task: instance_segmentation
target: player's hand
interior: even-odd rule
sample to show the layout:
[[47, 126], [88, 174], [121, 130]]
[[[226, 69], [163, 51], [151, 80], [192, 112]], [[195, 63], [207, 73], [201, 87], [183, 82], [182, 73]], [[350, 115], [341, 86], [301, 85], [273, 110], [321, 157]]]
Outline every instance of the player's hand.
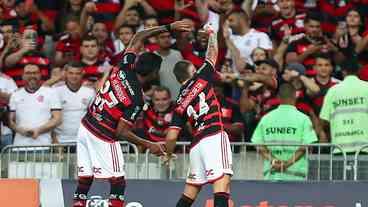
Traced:
[[16, 129], [16, 133], [18, 133], [22, 135], [23, 136], [27, 137], [31, 137], [31, 133], [28, 133], [31, 131], [28, 129], [26, 129], [22, 127], [17, 127]]
[[193, 29], [191, 23], [188, 21], [183, 20], [181, 21], [176, 21], [170, 24], [170, 27], [172, 31], [185, 32], [191, 32]]
[[174, 154], [172, 154], [168, 155], [170, 154], [166, 154], [160, 157], [163, 165], [166, 166], [170, 166], [170, 161], [173, 160], [177, 159], [177, 156]]
[[33, 129], [28, 131], [29, 135], [31, 135], [32, 139], [37, 139], [39, 137], [40, 133], [39, 129]]
[[166, 154], [165, 151], [165, 146], [163, 144], [157, 143], [153, 143], [151, 142], [148, 147], [148, 148], [152, 154], [159, 156], [165, 155]]

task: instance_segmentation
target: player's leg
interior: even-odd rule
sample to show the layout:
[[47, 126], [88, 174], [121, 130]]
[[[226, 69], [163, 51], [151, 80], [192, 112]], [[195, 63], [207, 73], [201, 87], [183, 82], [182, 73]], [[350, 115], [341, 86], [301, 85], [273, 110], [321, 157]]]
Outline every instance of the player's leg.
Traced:
[[184, 190], [184, 191], [176, 206], [177, 207], [190, 207], [196, 198], [201, 189], [201, 186], [192, 185], [190, 184], [186, 184]]
[[74, 207], [85, 207], [87, 199], [87, 195], [91, 185], [93, 181], [93, 176], [92, 165], [86, 140], [87, 133], [85, 133], [86, 129], [82, 126], [81, 127], [78, 134], [77, 143], [77, 156], [78, 174], [78, 178], [77, 187], [74, 195], [73, 206]]
[[230, 195], [230, 175], [225, 174], [222, 178], [221, 178], [213, 182], [214, 200], [215, 207], [228, 207], [228, 202]]
[[230, 190], [230, 177], [233, 173], [231, 168], [232, 162], [232, 156], [231, 149], [228, 138], [226, 133], [221, 133], [208, 138], [205, 140], [205, 145], [202, 145], [201, 150], [202, 159], [204, 160], [206, 172], [206, 177], [209, 182], [213, 184], [214, 199], [214, 203], [216, 207], [228, 207], [228, 203]]
[[125, 173], [123, 170], [124, 162], [123, 155], [120, 144], [119, 142], [114, 142], [116, 143], [110, 144], [111, 147], [113, 166], [115, 162], [115, 169], [114, 176], [109, 179], [110, 185], [109, 207], [123, 207], [124, 205], [124, 199], [125, 189], [126, 183], [124, 177]]
[[119, 142], [107, 142], [102, 140], [98, 138], [88, 139], [88, 146], [91, 153], [92, 151], [94, 156], [91, 157], [94, 173], [94, 178], [108, 179], [111, 187], [109, 199], [109, 207], [123, 207], [124, 205], [125, 180], [124, 178], [125, 174], [124, 169], [124, 163], [123, 154]]
[[205, 179], [203, 163], [202, 163], [198, 146], [194, 146], [191, 150], [189, 154], [189, 157], [190, 161], [189, 166], [188, 173], [185, 186], [184, 191], [176, 206], [177, 207], [190, 207], [196, 198], [201, 189], [201, 186], [207, 182]]

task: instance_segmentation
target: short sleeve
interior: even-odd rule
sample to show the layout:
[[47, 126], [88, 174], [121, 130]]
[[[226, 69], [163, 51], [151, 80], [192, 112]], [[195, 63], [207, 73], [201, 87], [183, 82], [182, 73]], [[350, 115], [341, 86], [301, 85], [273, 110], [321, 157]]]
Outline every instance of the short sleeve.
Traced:
[[171, 129], [176, 129], [181, 130], [184, 126], [186, 122], [186, 121], [183, 116], [180, 115], [176, 112], [174, 112], [173, 115], [172, 120], [169, 127]]
[[7, 93], [14, 93], [17, 89], [18, 88], [14, 80], [13, 79], [9, 79], [8, 82], [6, 90]]
[[125, 121], [128, 125], [133, 126], [139, 115], [142, 110], [142, 107], [137, 105], [136, 106], [128, 107], [124, 108], [123, 115], [121, 118], [121, 120]]
[[129, 51], [124, 54], [123, 55], [121, 60], [118, 61], [120, 61], [119, 66], [120, 70], [133, 70], [135, 68], [136, 54], [132, 52], [129, 52]]
[[9, 107], [11, 112], [15, 112], [16, 110], [16, 96], [14, 92], [10, 97], [9, 103]]
[[310, 144], [318, 141], [318, 139], [313, 127], [311, 120], [307, 117], [306, 118], [305, 122], [304, 120], [303, 131], [303, 144]]
[[208, 61], [206, 60], [202, 66], [197, 70], [197, 76], [202, 79], [206, 80], [210, 82], [212, 82], [213, 78], [215, 74], [215, 69], [213, 65]]
[[254, 132], [253, 133], [251, 141], [256, 144], [262, 144], [264, 143], [264, 139], [263, 126], [262, 119], [258, 124]]
[[60, 96], [58, 94], [56, 89], [54, 88], [48, 88], [49, 104], [50, 110], [52, 111], [56, 110], [60, 110], [62, 109]]
[[329, 90], [326, 95], [324, 99], [324, 101], [319, 115], [321, 119], [328, 121], [330, 121], [331, 117], [332, 109], [332, 95], [331, 90]]
[[261, 48], [268, 50], [272, 50], [273, 48], [272, 42], [268, 35], [265, 33], [264, 32], [260, 39], [259, 46]]

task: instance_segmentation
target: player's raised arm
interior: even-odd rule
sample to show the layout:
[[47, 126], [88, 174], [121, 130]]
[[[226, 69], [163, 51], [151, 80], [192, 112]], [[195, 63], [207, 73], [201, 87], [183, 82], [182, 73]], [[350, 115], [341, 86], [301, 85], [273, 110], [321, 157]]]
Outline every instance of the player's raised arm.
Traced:
[[143, 30], [144, 31], [137, 32], [131, 40], [127, 48], [127, 52], [129, 51], [138, 52], [139, 50], [143, 45], [144, 40], [145, 40], [152, 36], [165, 32], [175, 31], [182, 32], [187, 31], [187, 32], [191, 31], [191, 26], [189, 22], [187, 21], [176, 21], [176, 22], [166, 25], [159, 26]]
[[206, 32], [207, 32], [209, 36], [207, 49], [206, 54], [206, 61], [210, 62], [212, 65], [214, 69], [216, 64], [218, 53], [218, 49], [217, 34], [214, 30], [211, 25], [206, 25], [204, 28]]

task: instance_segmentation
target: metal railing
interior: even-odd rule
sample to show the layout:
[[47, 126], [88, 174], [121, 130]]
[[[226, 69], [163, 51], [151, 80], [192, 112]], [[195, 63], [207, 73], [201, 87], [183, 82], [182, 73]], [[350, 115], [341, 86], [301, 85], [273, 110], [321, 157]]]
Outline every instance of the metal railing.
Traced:
[[[74, 142], [64, 144], [40, 145], [25, 146], [9, 145], [3, 148], [0, 155], [1, 161], [1, 178], [12, 178], [75, 178], [77, 174], [77, 166], [76, 143]], [[134, 167], [138, 165], [138, 148], [133, 144], [126, 142], [120, 142], [124, 157], [129, 163], [133, 163], [134, 169], [129, 169], [130, 165], [125, 166], [131, 177], [138, 176], [137, 168]]]
[[[289, 144], [269, 143], [264, 145], [241, 142], [232, 142], [231, 146], [233, 153], [233, 168], [234, 174], [233, 179], [246, 180], [255, 180], [264, 179], [263, 174], [264, 161], [259, 152], [259, 146], [292, 148], [305, 147], [306, 149], [305, 157], [309, 165], [305, 179], [310, 180], [346, 180], [347, 176], [346, 175], [346, 155], [340, 146], [332, 144], [311, 144], [307, 145], [295, 144]], [[189, 158], [190, 142], [177, 142], [176, 159], [170, 163], [167, 167], [163, 166], [161, 159], [147, 152], [145, 155], [145, 177], [148, 179], [152, 178], [169, 179], [185, 179], [187, 171], [187, 167], [189, 162]], [[153, 168], [154, 173], [151, 172]]]
[[[305, 179], [310, 180], [346, 180], [347, 176], [347, 157], [340, 146], [331, 144], [311, 144], [307, 145], [289, 144], [281, 144], [277, 143], [264, 145], [260, 145], [251, 143], [239, 142], [230, 144], [233, 152], [233, 166], [234, 174], [233, 179], [245, 180], [264, 179], [263, 174], [263, 169], [265, 162], [259, 152], [259, 147], [261, 146], [290, 148], [296, 148], [303, 147], [306, 149], [305, 158], [309, 165]], [[43, 146], [17, 146], [11, 145], [4, 148], [1, 152], [1, 177], [6, 178], [25, 178], [29, 177], [40, 178], [76, 178], [76, 163], [75, 142], [68, 144], [59, 144]], [[189, 160], [190, 142], [178, 142], [176, 150], [177, 157], [167, 166], [162, 165], [162, 160], [158, 157], [147, 152], [143, 153], [139, 153], [138, 148], [133, 144], [126, 142], [121, 142], [124, 155], [125, 165], [125, 170], [128, 178], [141, 179], [185, 179], [186, 177]]]
[[[354, 163], [353, 167], [354, 171], [354, 180], [368, 180], [368, 154], [367, 156], [368, 148], [368, 144], [361, 146], [356, 152], [354, 156]], [[361, 164], [359, 163], [363, 163], [366, 165]]]

